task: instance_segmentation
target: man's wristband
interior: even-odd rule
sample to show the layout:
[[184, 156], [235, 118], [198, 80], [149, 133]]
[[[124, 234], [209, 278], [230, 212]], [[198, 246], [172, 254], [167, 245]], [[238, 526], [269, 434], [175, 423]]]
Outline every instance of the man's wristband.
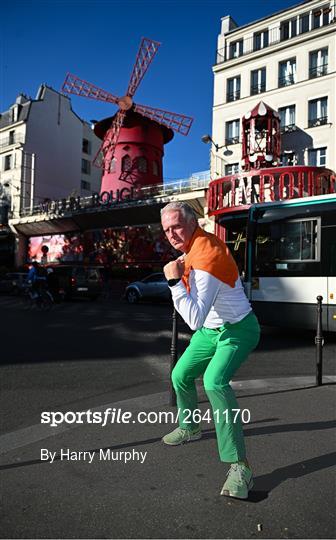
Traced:
[[177, 284], [180, 280], [180, 278], [172, 278], [174, 279], [169, 279], [168, 282], [168, 286], [171, 287], [172, 287]]

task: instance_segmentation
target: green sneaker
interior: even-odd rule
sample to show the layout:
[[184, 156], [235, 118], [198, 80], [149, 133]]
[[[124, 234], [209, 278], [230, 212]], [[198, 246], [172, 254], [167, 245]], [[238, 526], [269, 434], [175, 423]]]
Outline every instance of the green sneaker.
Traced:
[[230, 468], [227, 474], [227, 479], [224, 484], [220, 494], [221, 495], [233, 497], [241, 499], [247, 499], [249, 491], [253, 486], [253, 479], [252, 472], [245, 464], [239, 463], [233, 463]]
[[174, 446], [193, 441], [200, 439], [202, 435], [200, 427], [195, 428], [192, 430], [185, 429], [178, 427], [173, 431], [162, 438], [162, 440], [165, 444]]

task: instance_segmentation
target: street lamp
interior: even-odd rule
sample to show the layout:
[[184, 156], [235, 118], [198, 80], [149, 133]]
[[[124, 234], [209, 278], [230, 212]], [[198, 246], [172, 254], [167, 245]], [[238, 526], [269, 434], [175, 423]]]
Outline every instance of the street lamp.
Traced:
[[[14, 209], [14, 197], [13, 190], [15, 189], [18, 191], [16, 192], [20, 191], [19, 187], [13, 185], [12, 181], [8, 181], [3, 184], [4, 187], [12, 189], [11, 190], [10, 198], [11, 206], [11, 214], [13, 213]], [[17, 192], [16, 196], [20, 196]]]
[[230, 156], [234, 153], [228, 149], [226, 144], [220, 146], [213, 141], [212, 137], [208, 134], [201, 136], [201, 141], [206, 144], [210, 144], [209, 143], [213, 144], [217, 153], [220, 149], [225, 148], [227, 149], [223, 152], [223, 155], [228, 156]]

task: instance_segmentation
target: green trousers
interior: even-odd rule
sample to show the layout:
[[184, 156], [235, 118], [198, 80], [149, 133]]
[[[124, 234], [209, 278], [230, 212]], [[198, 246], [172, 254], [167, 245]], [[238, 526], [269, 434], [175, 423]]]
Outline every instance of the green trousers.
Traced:
[[240, 409], [230, 384], [230, 381], [236, 371], [247, 358], [250, 352], [257, 346], [260, 336], [260, 328], [256, 317], [252, 311], [246, 317], [239, 322], [234, 324], [226, 323], [218, 329], [212, 329], [202, 328], [196, 331], [192, 337], [189, 345], [178, 361], [172, 373], [172, 381], [177, 397], [177, 405], [179, 409], [179, 423], [182, 428], [193, 429], [198, 426], [197, 422], [192, 421], [192, 413], [197, 407], [198, 402], [195, 379], [204, 374], [203, 378], [204, 388], [212, 407], [212, 414], [215, 425], [220, 460], [229, 463], [244, 460], [246, 455], [241, 419], [233, 409]]

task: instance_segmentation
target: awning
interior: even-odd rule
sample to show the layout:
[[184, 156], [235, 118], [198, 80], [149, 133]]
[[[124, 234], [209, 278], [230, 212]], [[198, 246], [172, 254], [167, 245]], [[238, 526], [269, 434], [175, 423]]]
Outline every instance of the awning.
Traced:
[[157, 223], [160, 223], [160, 209], [170, 202], [178, 200], [186, 200], [194, 209], [199, 216], [203, 218], [204, 196], [205, 190], [193, 192], [194, 197], [191, 199], [187, 196], [180, 194], [178, 196], [162, 197], [155, 199], [142, 200], [129, 202], [108, 207], [101, 206], [92, 208], [88, 208], [72, 212], [67, 212], [62, 215], [50, 214], [42, 214], [24, 217], [24, 218], [10, 220], [10, 225], [13, 230], [26, 236], [35, 236], [57, 234], [61, 234], [69, 232], [91, 230], [112, 227], [119, 227]]

